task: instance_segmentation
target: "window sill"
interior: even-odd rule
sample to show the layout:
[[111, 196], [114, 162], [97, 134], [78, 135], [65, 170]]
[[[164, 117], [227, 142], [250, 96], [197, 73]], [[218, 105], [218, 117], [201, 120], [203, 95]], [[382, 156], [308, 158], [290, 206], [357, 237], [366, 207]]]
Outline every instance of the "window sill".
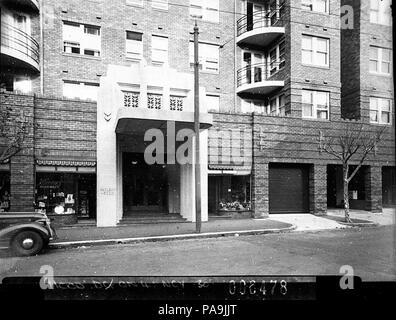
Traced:
[[392, 123], [382, 123], [374, 122], [370, 122], [370, 125], [381, 126], [392, 126]]
[[313, 121], [326, 122], [330, 122], [330, 120], [328, 119], [312, 118], [308, 117], [302, 117], [303, 120]]
[[126, 60], [129, 62], [133, 62], [140, 63], [142, 60], [142, 58], [138, 58], [140, 59], [136, 58], [126, 57]]
[[168, 9], [164, 9], [160, 8], [152, 7], [152, 10], [157, 11], [159, 11], [164, 13], [165, 12], [169, 12], [169, 7]]
[[330, 13], [328, 12], [323, 12], [311, 10], [306, 9], [302, 8], [302, 11], [311, 13], [318, 14], [325, 16], [330, 16]]
[[382, 73], [370, 71], [369, 74], [375, 76], [388, 77], [388, 78], [392, 77], [392, 75], [388, 73]]
[[74, 57], [86, 59], [95, 60], [100, 61], [101, 59], [101, 57], [97, 57], [86, 55], [77, 54], [73, 54], [62, 52], [62, 55], [68, 57]]
[[144, 8], [144, 4], [140, 5], [136, 4], [126, 3], [126, 6], [131, 7], [139, 8], [143, 9]]
[[303, 66], [308, 67], [318, 68], [319, 69], [330, 70], [330, 66], [326, 66], [316, 65], [312, 64], [302, 63]]

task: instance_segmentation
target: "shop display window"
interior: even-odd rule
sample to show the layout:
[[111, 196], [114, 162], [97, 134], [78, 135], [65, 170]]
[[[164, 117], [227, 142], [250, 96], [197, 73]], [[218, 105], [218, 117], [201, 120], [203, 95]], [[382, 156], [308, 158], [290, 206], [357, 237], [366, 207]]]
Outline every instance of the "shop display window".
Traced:
[[250, 211], [251, 207], [250, 176], [242, 176], [225, 175], [221, 176], [209, 176], [209, 212], [213, 213], [221, 211]]
[[37, 173], [36, 176], [36, 204], [35, 202], [36, 211], [48, 214], [76, 214], [80, 218], [94, 218], [96, 203], [95, 205], [96, 193], [96, 176], [91, 174], [59, 173]]
[[10, 176], [9, 172], [5, 171], [0, 171], [0, 213], [3, 212], [8, 212], [10, 209]]

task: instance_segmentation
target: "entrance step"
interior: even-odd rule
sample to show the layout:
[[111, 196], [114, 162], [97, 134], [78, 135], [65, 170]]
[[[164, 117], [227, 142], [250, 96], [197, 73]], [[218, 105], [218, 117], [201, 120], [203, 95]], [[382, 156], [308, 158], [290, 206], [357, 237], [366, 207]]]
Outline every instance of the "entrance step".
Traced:
[[148, 213], [135, 213], [131, 214], [124, 214], [124, 215], [123, 219], [119, 222], [119, 225], [140, 224], [148, 224], [169, 223], [181, 223], [186, 222], [186, 219], [179, 215], [173, 214], [168, 214]]

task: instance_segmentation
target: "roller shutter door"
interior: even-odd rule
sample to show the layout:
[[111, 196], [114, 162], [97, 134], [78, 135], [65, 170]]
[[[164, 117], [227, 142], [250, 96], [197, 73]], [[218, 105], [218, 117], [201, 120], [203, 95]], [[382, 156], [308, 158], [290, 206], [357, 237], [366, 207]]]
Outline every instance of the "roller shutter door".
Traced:
[[309, 181], [308, 179], [309, 171], [307, 166], [285, 165], [271, 165], [269, 169], [269, 207], [270, 213], [309, 213]]

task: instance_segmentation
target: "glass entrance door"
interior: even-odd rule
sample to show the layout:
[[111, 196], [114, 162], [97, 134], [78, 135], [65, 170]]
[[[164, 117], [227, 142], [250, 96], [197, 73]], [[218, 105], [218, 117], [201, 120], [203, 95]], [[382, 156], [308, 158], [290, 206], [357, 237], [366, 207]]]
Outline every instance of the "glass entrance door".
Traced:
[[263, 54], [247, 51], [243, 51], [243, 59], [242, 63], [245, 71], [246, 83], [249, 84], [263, 81], [265, 78], [265, 59]]

